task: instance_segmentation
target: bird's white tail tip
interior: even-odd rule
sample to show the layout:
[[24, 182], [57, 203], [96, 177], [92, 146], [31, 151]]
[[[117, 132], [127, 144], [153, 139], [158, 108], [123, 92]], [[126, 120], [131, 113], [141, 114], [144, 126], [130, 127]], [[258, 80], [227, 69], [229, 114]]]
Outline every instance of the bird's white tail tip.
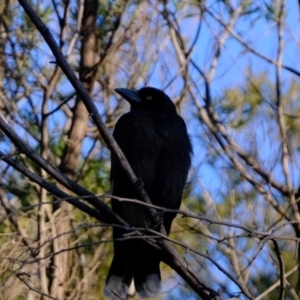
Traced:
[[113, 275], [109, 277], [108, 281], [105, 286], [103, 292], [105, 296], [113, 300], [119, 299], [118, 300], [122, 299], [126, 299], [127, 294], [129, 286], [125, 284], [122, 281], [122, 277], [121, 277]]
[[152, 274], [147, 276], [146, 275], [146, 279], [142, 286], [136, 287], [137, 292], [140, 298], [144, 299], [149, 297], [153, 298], [157, 296], [161, 289], [161, 281], [158, 275], [156, 274]]

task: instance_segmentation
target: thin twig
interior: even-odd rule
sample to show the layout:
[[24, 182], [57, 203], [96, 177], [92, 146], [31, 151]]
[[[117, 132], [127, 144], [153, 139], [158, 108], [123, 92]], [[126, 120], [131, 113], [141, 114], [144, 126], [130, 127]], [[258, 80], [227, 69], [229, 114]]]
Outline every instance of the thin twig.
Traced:
[[23, 282], [29, 289], [41, 295], [54, 300], [60, 300], [57, 298], [53, 297], [50, 295], [42, 292], [34, 288], [29, 284], [28, 284], [24, 278], [21, 277], [24, 276], [30, 277], [30, 275], [24, 272], [23, 272], [21, 273], [16, 274], [17, 278]]
[[[233, 37], [242, 45], [249, 51], [262, 59], [276, 66], [278, 62], [268, 57], [257, 51], [253, 48], [250, 46], [250, 42], [249, 41], [245, 41], [237, 34], [230, 28], [229, 31], [232, 36]], [[220, 24], [224, 27], [228, 26], [227, 25], [225, 22], [214, 13], [207, 9], [205, 9], [205, 13], [206, 12]], [[283, 68], [287, 70], [300, 77], [300, 72], [293, 68], [283, 64], [282, 67]]]
[[284, 265], [282, 256], [279, 250], [278, 244], [276, 240], [274, 239], [272, 239], [272, 241], [274, 245], [275, 254], [276, 254], [279, 264], [280, 283], [280, 287], [279, 300], [284, 300], [285, 282], [285, 278]]
[[[42, 35], [55, 56], [57, 64], [60, 66], [79, 96], [81, 98], [103, 138], [110, 149], [118, 159], [128, 177], [134, 186], [137, 182], [137, 178], [121, 150], [107, 129], [99, 114], [95, 105], [90, 98], [88, 93], [69, 65], [53, 37], [46, 26], [31, 7], [27, 0], [19, 0], [19, 2], [33, 23]], [[219, 293], [205, 286], [195, 275], [185, 268], [184, 263], [180, 256], [172, 247], [169, 243], [163, 243], [161, 246], [167, 255], [167, 261], [178, 273], [181, 276], [185, 279], [198, 295], [204, 299], [220, 299]], [[50, 170], [55, 177], [57, 170], [51, 165], [30, 150], [27, 154], [32, 158], [34, 157], [39, 163], [38, 163], [43, 169], [47, 165], [49, 172]], [[105, 204], [98, 200], [99, 203], [94, 203], [102, 210], [108, 213], [108, 216], [117, 217], [108, 208]], [[151, 200], [144, 189], [140, 189], [139, 191], [142, 198], [145, 202], [151, 204]], [[15, 142], [15, 138], [19, 140], [15, 134], [11, 135], [13, 133], [4, 126], [7, 135], [10, 135], [11, 140]], [[157, 221], [157, 214], [151, 207], [149, 210], [152, 220]], [[68, 179], [60, 176], [64, 184], [68, 185], [72, 182]], [[82, 195], [84, 189], [76, 184], [76, 190]], [[107, 217], [108, 223], [112, 223], [109, 217]], [[87, 191], [85, 191], [85, 195], [92, 194]], [[0, 117], [1, 129], [3, 124]], [[161, 231], [165, 232], [163, 225]], [[25, 145], [21, 142], [23, 149]], [[75, 185], [73, 181], [71, 185]], [[74, 190], [73, 186], [70, 190]]]
[[[267, 289], [257, 297], [256, 296], [255, 300], [260, 300], [265, 298], [267, 294], [269, 294], [271, 292], [281, 284], [281, 278], [280, 278]], [[299, 264], [298, 264], [295, 266], [290, 270], [284, 274], [284, 277], [285, 279], [292, 274], [298, 270], [299, 266]], [[298, 299], [298, 296], [296, 295], [297, 298], [295, 299]]]

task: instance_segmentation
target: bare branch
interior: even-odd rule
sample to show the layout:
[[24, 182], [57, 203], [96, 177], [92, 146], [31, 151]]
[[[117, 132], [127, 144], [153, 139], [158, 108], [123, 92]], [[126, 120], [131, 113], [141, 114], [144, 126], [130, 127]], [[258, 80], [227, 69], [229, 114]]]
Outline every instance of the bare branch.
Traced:
[[283, 260], [281, 253], [280, 253], [277, 241], [273, 239], [272, 241], [274, 245], [275, 254], [276, 254], [279, 263], [280, 281], [280, 287], [279, 300], [284, 300], [285, 284], [285, 276]]
[[24, 276], [30, 277], [30, 275], [24, 272], [23, 272], [21, 273], [16, 274], [17, 278], [23, 282], [29, 289], [41, 295], [54, 300], [60, 300], [57, 298], [53, 297], [50, 295], [40, 291], [34, 288], [23, 278], [21, 277]]

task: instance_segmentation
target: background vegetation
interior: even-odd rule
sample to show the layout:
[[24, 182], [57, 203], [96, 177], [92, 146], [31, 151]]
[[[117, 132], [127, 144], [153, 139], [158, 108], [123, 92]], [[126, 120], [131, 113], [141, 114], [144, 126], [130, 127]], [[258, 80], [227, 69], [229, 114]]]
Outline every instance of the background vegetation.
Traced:
[[[128, 106], [113, 90], [118, 87], [139, 88], [147, 85], [163, 89], [175, 102], [179, 112], [187, 122], [194, 149], [193, 162], [181, 210], [195, 217], [178, 215], [171, 232], [175, 248], [185, 262], [185, 267], [207, 286], [219, 292], [221, 299], [299, 299], [300, 210], [299, 199], [300, 135], [299, 66], [300, 48], [299, 3], [295, 1], [229, 1], [147, 1], [55, 0], [43, 1], [31, 0], [30, 5], [46, 26], [44, 33], [53, 35], [64, 56], [88, 92], [107, 128], [111, 131], [119, 116], [128, 110]], [[16, 164], [68, 194], [76, 196], [76, 192], [32, 159], [35, 152], [66, 175], [110, 206], [109, 189], [110, 152], [89, 113], [80, 94], [74, 88], [51, 49], [23, 8], [27, 1], [3, 0], [0, 7], [0, 299], [103, 299], [102, 290], [112, 255], [111, 229], [106, 222], [102, 222], [72, 205], [17, 169]], [[199, 299], [199, 294], [172, 269], [163, 263], [163, 290], [160, 299]], [[19, 139], [31, 147], [30, 151], [20, 144]], [[8, 135], [8, 127], [16, 136]]]

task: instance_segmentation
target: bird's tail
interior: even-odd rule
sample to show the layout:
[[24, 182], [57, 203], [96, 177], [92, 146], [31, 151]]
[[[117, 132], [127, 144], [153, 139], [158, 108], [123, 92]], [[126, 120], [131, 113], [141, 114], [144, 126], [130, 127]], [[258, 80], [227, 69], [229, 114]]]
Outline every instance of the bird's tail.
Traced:
[[129, 258], [119, 253], [115, 253], [109, 272], [107, 278], [105, 286], [103, 291], [105, 296], [113, 300], [118, 299], [118, 300], [122, 299], [126, 299], [129, 287], [132, 281], [133, 277], [133, 273], [131, 269], [131, 263]]
[[155, 262], [155, 266], [151, 265], [148, 261], [145, 265], [145, 261], [144, 264], [137, 270], [135, 270], [134, 277], [134, 282], [136, 290], [140, 298], [149, 298], [149, 297], [153, 298], [157, 296], [161, 289], [161, 277], [159, 267], [159, 263]]
[[156, 297], [161, 289], [161, 278], [159, 266], [159, 260], [152, 257], [144, 256], [143, 262], [138, 259], [134, 260], [134, 270], [129, 269], [128, 261], [124, 261], [123, 257], [119, 257], [115, 255], [113, 259], [104, 289], [104, 295], [109, 298], [113, 300], [127, 299], [128, 290], [131, 284], [133, 277], [136, 291], [141, 299], [145, 299], [143, 298]]
[[141, 299], [152, 297], [152, 298], [157, 296], [161, 289], [161, 277], [159, 265], [161, 260], [149, 249], [139, 246], [134, 249], [135, 251], [131, 252], [130, 255], [126, 255], [126, 247], [123, 248], [123, 254], [117, 251], [114, 256], [108, 275], [104, 289], [104, 295], [113, 300], [127, 299], [128, 290], [133, 279], [136, 291]]
[[134, 260], [134, 269], [133, 274], [135, 287], [138, 294], [140, 298], [144, 298], [155, 297], [157, 296], [161, 289], [161, 277], [159, 265], [160, 264], [160, 260], [153, 249], [149, 248], [143, 244], [136, 248], [139, 250], [136, 253]]

